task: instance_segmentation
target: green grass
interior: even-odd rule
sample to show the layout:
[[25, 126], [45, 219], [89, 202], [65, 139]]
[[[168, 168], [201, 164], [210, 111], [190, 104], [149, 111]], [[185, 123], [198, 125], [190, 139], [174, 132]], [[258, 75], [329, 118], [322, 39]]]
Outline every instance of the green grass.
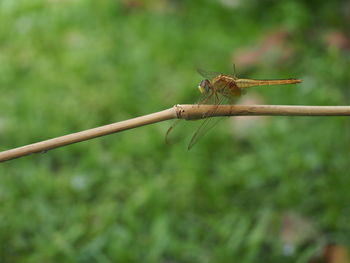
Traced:
[[[166, 122], [144, 127], [0, 164], [0, 262], [274, 262], [306, 262], [323, 239], [341, 245], [349, 246], [350, 218], [348, 187], [349, 183], [349, 120], [345, 117], [274, 117], [240, 137], [236, 136], [229, 120], [223, 121], [189, 152], [186, 145], [197, 123], [190, 123], [177, 131], [177, 143], [168, 147], [164, 142], [165, 132], [172, 123]], [[124, 1], [21, 1], [1, 0], [0, 8], [0, 145], [3, 150], [161, 110], [178, 103], [193, 103], [199, 95], [196, 87], [201, 78], [195, 71], [196, 66], [217, 71], [230, 71], [233, 55], [243, 48], [257, 47], [269, 33], [277, 29], [289, 32], [288, 44], [293, 54], [284, 62], [278, 61], [279, 51], [269, 53], [250, 68], [237, 68], [239, 76], [261, 78], [301, 77], [304, 82], [296, 87], [278, 87], [252, 90], [251, 94], [256, 94], [271, 104], [330, 105], [347, 105], [350, 97], [349, 51], [329, 46], [326, 40], [329, 32], [346, 30], [349, 26], [342, 1], [242, 1], [238, 7], [230, 8], [215, 1], [147, 1], [139, 7], [127, 7]], [[295, 253], [288, 255], [283, 253], [281, 235], [282, 216], [287, 211], [306, 217], [318, 234], [305, 244], [297, 243]]]

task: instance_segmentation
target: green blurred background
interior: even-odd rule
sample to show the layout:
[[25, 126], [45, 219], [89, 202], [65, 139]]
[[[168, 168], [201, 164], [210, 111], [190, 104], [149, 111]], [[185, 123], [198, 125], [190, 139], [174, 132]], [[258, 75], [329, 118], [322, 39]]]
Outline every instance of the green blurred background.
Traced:
[[[189, 152], [186, 145], [199, 122], [192, 122], [175, 129], [175, 143], [169, 146], [164, 143], [164, 136], [171, 122], [159, 123], [0, 164], [0, 262], [310, 262], [332, 248], [344, 251], [350, 244], [350, 208], [349, 119], [345, 117], [240, 117], [223, 120]], [[350, 98], [349, 82], [350, 40], [350, 1], [234, 0], [201, 1], [81, 0], [0, 0], [0, 151], [82, 130], [162, 110], [179, 103], [192, 103], [198, 99], [197, 83], [203, 78], [194, 71], [197, 66], [220, 72], [230, 72], [235, 62], [238, 76], [248, 78], [302, 78], [304, 83], [296, 86], [277, 86], [269, 88], [252, 88], [239, 103], [317, 105], [347, 105]]]

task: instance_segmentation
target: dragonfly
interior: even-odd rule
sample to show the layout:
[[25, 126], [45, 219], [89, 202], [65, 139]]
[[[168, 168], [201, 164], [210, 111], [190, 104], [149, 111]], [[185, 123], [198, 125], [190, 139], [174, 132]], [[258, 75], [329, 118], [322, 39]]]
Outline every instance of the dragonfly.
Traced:
[[[289, 84], [296, 84], [301, 82], [302, 80], [294, 78], [284, 79], [274, 79], [270, 80], [238, 78], [234, 75], [228, 74], [224, 74], [213, 72], [209, 72], [201, 69], [197, 69], [198, 73], [205, 78], [199, 83], [198, 88], [201, 94], [201, 98], [198, 102], [197, 105], [205, 104], [209, 104], [213, 105], [212, 109], [202, 117], [205, 118], [194, 133], [188, 146], [189, 151], [197, 142], [203, 136], [216, 125], [221, 118], [207, 117], [205, 116], [212, 116], [221, 104], [234, 104], [237, 99], [244, 94], [247, 88], [258, 86], [284, 85]], [[168, 130], [166, 136], [167, 138], [171, 131], [177, 124], [179, 122], [175, 122]]]

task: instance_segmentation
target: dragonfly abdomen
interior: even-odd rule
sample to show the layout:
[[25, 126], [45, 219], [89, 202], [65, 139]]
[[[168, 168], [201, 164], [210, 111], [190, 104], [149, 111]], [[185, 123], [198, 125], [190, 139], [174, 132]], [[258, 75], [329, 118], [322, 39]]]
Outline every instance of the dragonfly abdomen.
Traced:
[[301, 82], [301, 80], [297, 79], [288, 79], [270, 80], [262, 80], [244, 79], [236, 79], [235, 82], [236, 82], [236, 86], [240, 88], [247, 88], [255, 86], [270, 85], [277, 85], [292, 84], [296, 84]]

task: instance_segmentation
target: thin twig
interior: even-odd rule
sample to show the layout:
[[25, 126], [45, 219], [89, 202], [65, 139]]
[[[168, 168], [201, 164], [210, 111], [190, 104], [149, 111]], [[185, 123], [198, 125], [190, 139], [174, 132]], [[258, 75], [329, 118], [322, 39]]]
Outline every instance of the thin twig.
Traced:
[[171, 119], [176, 118], [176, 113], [173, 108], [171, 108], [166, 110], [143, 116], [115, 123], [86, 130], [79, 132], [66, 135], [43, 141], [12, 149], [6, 151], [0, 152], [0, 162], [9, 160], [13, 159], [34, 153], [43, 152], [56, 148], [79, 142], [114, 133], [158, 122]]
[[[223, 105], [218, 107], [210, 105], [176, 105], [179, 118], [186, 119], [186, 120], [199, 119], [203, 116], [207, 117], [216, 116], [262, 116], [266, 115], [273, 116], [350, 116], [350, 106], [307, 106], [285, 105]], [[210, 109], [214, 107], [215, 109], [211, 115], [210, 113]]]
[[350, 116], [350, 106], [297, 106], [275, 105], [223, 105], [215, 108], [214, 114], [208, 114], [213, 105], [176, 105], [169, 109], [155, 113], [115, 123], [59, 137], [24, 146], [1, 152], [0, 153], [0, 162], [13, 159], [34, 153], [45, 152], [51, 149], [83, 141], [137, 127], [176, 118], [189, 120], [200, 119], [204, 117], [217, 116], [251, 116], [262, 115], [285, 116]]

